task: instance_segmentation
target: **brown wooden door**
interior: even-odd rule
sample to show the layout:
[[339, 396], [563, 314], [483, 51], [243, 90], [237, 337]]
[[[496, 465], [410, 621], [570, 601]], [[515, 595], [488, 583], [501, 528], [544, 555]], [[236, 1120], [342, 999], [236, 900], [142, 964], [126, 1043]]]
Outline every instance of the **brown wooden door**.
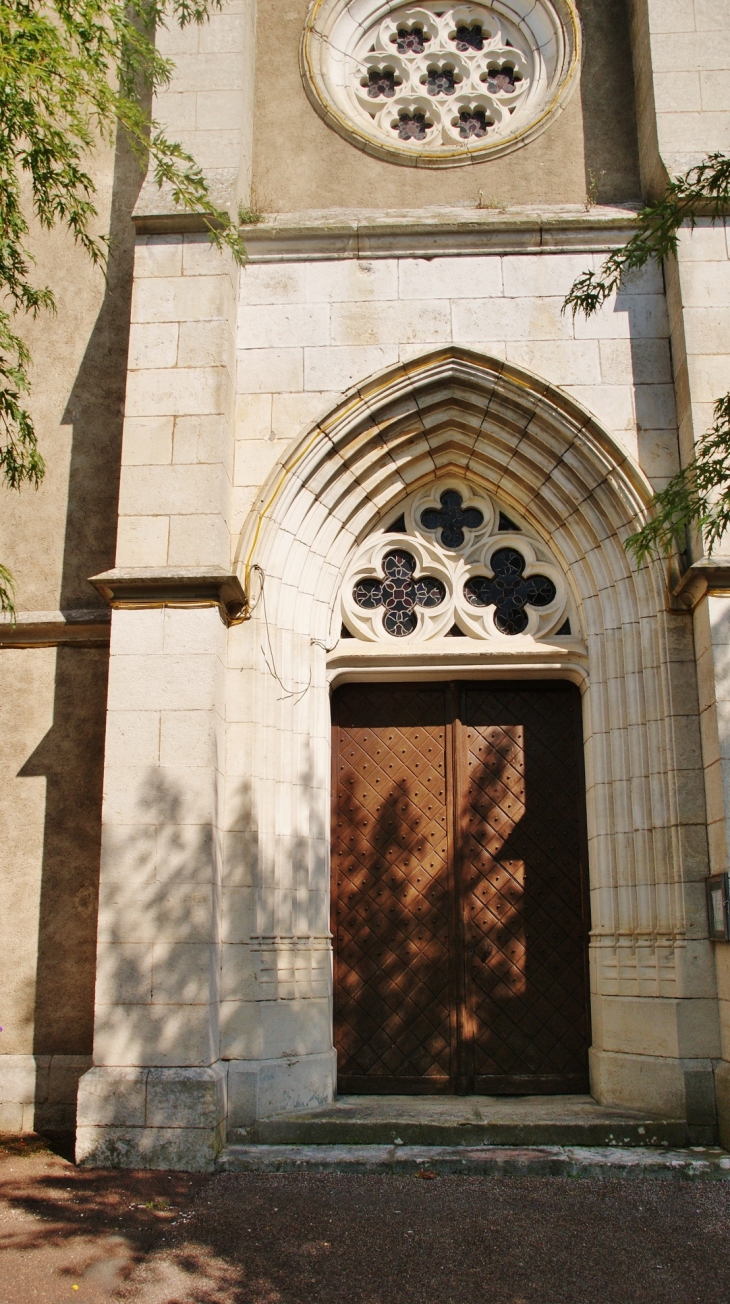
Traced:
[[335, 957], [335, 1043], [338, 1055], [338, 1089], [343, 1093], [538, 1093], [587, 1091], [588, 1014], [586, 968], [585, 842], [579, 693], [566, 683], [350, 685], [337, 690], [333, 702], [333, 929]]

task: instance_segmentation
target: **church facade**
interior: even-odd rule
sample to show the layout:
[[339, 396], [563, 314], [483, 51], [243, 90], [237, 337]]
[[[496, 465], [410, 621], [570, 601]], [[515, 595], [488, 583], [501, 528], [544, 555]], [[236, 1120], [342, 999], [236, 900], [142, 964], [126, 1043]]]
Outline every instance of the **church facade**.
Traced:
[[682, 231], [677, 259], [634, 275], [595, 318], [563, 311], [573, 281], [631, 235], [641, 201], [730, 139], [730, 28], [723, 0], [503, 0], [464, 4], [443, 0], [232, 0], [203, 27], [159, 34], [176, 70], [154, 113], [201, 163], [219, 201], [240, 215], [249, 259], [241, 269], [118, 152], [98, 165], [116, 250], [108, 288], [89, 288], [73, 259], [65, 278], [74, 332], [60, 318], [33, 347], [60, 362], [35, 380], [52, 470], [42, 498], [14, 502], [2, 549], [20, 579], [18, 624], [0, 627], [0, 657], [9, 712], [2, 750], [7, 817], [0, 1117], [7, 1128], [76, 1126], [78, 1159], [104, 1165], [211, 1168], [223, 1144], [262, 1118], [324, 1106], [338, 1093], [575, 1094], [685, 1123], [689, 1142], [730, 1141], [730, 957], [724, 889], [730, 809], [730, 561], [689, 539], [685, 554], [637, 568], [624, 543], [647, 518], [650, 499], [688, 459], [730, 384], [730, 235], [723, 221]]

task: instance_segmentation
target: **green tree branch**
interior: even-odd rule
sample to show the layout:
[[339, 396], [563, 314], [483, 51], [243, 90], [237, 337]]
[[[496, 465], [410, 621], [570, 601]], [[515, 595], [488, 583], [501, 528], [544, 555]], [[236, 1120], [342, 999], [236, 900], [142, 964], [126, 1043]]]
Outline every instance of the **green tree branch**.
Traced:
[[[173, 65], [158, 53], [153, 32], [171, 21], [182, 27], [203, 23], [220, 0], [25, 0], [0, 0], [0, 475], [9, 488], [39, 484], [45, 472], [33, 420], [25, 404], [30, 388], [30, 354], [17, 329], [18, 318], [56, 310], [51, 288], [32, 283], [33, 258], [29, 245], [31, 215], [44, 230], [64, 225], [94, 265], [106, 266], [108, 239], [95, 233], [95, 187], [84, 162], [102, 142], [111, 145], [119, 127], [158, 185], [168, 185], [175, 205], [203, 216], [215, 246], [229, 249], [237, 263], [245, 262], [245, 249], [232, 216], [213, 203], [205, 177], [191, 155], [170, 139], [143, 106], [150, 93], [169, 84]], [[0, 611], [15, 615], [14, 584], [8, 569], [0, 565]]]
[[[576, 279], [562, 307], [589, 316], [597, 312], [630, 273], [653, 261], [660, 265], [677, 251], [679, 229], [687, 223], [693, 229], [699, 217], [709, 217], [713, 223], [730, 212], [730, 157], [715, 152], [685, 175], [670, 182], [660, 200], [638, 212], [638, 230], [625, 245], [611, 252], [598, 271], [588, 271]], [[693, 525], [700, 529], [709, 552], [730, 526], [730, 393], [715, 402], [713, 427], [699, 440], [693, 459], [651, 500], [652, 518], [625, 542], [639, 564], [648, 558], [670, 553], [683, 541], [686, 529]]]

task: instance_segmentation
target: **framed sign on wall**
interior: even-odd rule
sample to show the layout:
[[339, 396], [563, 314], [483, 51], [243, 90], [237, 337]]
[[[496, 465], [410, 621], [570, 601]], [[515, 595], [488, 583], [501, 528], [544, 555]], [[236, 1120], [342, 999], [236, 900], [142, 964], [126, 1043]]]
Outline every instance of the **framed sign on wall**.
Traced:
[[720, 873], [707, 878], [706, 882], [710, 939], [724, 942], [730, 940], [730, 917], [728, 905], [728, 873]]

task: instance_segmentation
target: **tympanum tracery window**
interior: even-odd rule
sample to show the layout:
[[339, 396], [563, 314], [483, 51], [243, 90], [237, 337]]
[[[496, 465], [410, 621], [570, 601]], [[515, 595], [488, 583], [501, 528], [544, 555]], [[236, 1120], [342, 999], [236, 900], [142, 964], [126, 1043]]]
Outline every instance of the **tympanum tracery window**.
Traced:
[[465, 3], [454, 0], [423, 0], [416, 4], [398, 0], [313, 0], [302, 43], [302, 70], [309, 99], [329, 124], [368, 152], [406, 163], [439, 166], [467, 163], [517, 147], [544, 129], [566, 101], [574, 86], [580, 59], [580, 26], [573, 0], [519, 0]]
[[529, 618], [526, 609], [529, 605], [538, 608], [547, 607], [556, 598], [556, 585], [544, 575], [537, 574], [528, 579], [524, 577], [525, 559], [515, 548], [501, 548], [491, 555], [493, 578], [477, 574], [467, 581], [464, 587], [464, 595], [468, 603], [476, 607], [495, 607], [494, 624], [501, 633], [512, 635], [522, 633], [527, 627]]
[[464, 526], [474, 531], [483, 524], [484, 515], [478, 508], [472, 507], [463, 508], [463, 497], [458, 491], [451, 489], [440, 493], [440, 505], [438, 509], [428, 508], [421, 512], [421, 525], [428, 530], [440, 530], [440, 541], [447, 548], [460, 548], [465, 542]]
[[485, 494], [475, 494], [467, 484], [443, 483], [413, 494], [403, 509], [359, 547], [342, 589], [342, 634], [371, 641], [379, 639], [420, 640], [436, 637], [511, 638], [520, 635], [536, 638], [561, 637], [578, 632], [577, 620], [563, 572], [554, 562], [545, 543], [499, 507]]
[[445, 587], [441, 581], [431, 576], [424, 576], [414, 579], [417, 564], [414, 556], [402, 548], [386, 553], [383, 562], [383, 580], [365, 578], [355, 585], [353, 595], [356, 603], [363, 609], [373, 610], [379, 607], [383, 608], [383, 628], [389, 634], [398, 637], [412, 633], [417, 627], [416, 607], [431, 608], [442, 604], [446, 596]]

